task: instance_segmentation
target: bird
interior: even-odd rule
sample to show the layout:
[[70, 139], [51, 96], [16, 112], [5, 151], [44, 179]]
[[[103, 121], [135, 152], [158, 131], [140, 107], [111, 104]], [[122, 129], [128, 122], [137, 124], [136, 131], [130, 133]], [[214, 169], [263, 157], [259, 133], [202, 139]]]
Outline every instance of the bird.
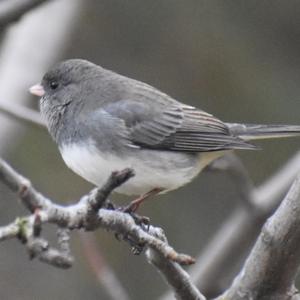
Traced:
[[258, 148], [248, 141], [257, 139], [272, 138], [300, 135], [300, 125], [271, 125], [227, 123], [204, 111], [176, 100], [152, 86], [140, 81], [124, 76], [83, 59], [69, 59], [59, 63], [45, 73], [40, 83], [33, 86], [28, 90], [34, 95], [40, 97], [40, 111], [45, 120], [50, 134], [57, 144], [62, 157], [68, 167], [86, 180], [99, 187], [103, 185], [112, 172], [130, 168], [134, 170], [135, 176], [117, 188], [115, 192], [131, 196], [137, 196], [136, 203], [140, 203], [149, 196], [169, 192], [185, 185], [191, 181], [210, 163], [232, 150], [252, 150]]

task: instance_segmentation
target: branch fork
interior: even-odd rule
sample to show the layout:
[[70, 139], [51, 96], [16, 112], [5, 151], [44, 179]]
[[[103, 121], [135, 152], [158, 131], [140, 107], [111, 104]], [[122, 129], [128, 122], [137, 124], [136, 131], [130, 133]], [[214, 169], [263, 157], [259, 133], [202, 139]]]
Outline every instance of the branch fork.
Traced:
[[[31, 258], [37, 257], [42, 261], [50, 264], [54, 266], [64, 268], [71, 267], [73, 260], [70, 254], [68, 243], [69, 241], [69, 230], [82, 229], [89, 231], [94, 230], [101, 227], [114, 232], [120, 236], [121, 235], [125, 241], [130, 241], [138, 245], [144, 245], [161, 254], [166, 259], [182, 265], [188, 265], [194, 263], [194, 259], [187, 255], [178, 253], [168, 244], [163, 231], [150, 225], [146, 227], [137, 225], [132, 215], [113, 209], [108, 197], [114, 189], [118, 187], [134, 176], [134, 170], [128, 169], [118, 172], [113, 172], [103, 187], [92, 190], [89, 194], [82, 197], [78, 203], [68, 206], [62, 206], [54, 203], [35, 190], [30, 181], [19, 174], [14, 170], [4, 161], [0, 159], [0, 178], [9, 188], [17, 193], [26, 207], [31, 213], [31, 215], [17, 219], [12, 223], [4, 227], [0, 228], [0, 241], [6, 239], [15, 237], [21, 240], [26, 246]], [[57, 249], [50, 246], [48, 241], [41, 237], [42, 224], [51, 223], [57, 225], [60, 233], [64, 230], [63, 239], [59, 238], [59, 248]]]

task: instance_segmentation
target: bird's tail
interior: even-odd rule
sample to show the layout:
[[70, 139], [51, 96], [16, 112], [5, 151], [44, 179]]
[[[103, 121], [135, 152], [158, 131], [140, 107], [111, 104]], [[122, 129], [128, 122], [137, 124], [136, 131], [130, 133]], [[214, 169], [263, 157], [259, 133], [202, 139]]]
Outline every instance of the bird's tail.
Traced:
[[230, 130], [232, 134], [241, 138], [247, 141], [259, 139], [277, 138], [286, 137], [296, 136], [300, 136], [300, 125], [270, 125], [248, 124], [230, 123], [226, 123]]

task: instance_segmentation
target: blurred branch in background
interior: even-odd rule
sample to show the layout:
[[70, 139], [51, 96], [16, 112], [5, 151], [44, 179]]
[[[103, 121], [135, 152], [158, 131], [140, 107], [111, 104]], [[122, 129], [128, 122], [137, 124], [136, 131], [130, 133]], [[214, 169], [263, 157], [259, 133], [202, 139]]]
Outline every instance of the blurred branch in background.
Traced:
[[[8, 28], [2, 41], [0, 52], [0, 108], [12, 111], [15, 105], [20, 105], [24, 106], [31, 97], [27, 91], [29, 86], [36, 82], [37, 78], [41, 78], [44, 73], [62, 54], [67, 45], [81, 8], [83, 1], [79, 0], [62, 0], [58, 1], [49, 1], [49, 3], [45, 3], [38, 8], [31, 10], [23, 17], [21, 21]], [[13, 145], [23, 132], [19, 126], [17, 130], [16, 123], [2, 116], [1, 117], [0, 138], [1, 138], [0, 151], [2, 154]], [[18, 1], [8, 0], [0, 3], [0, 9], [12, 7], [18, 2], [23, 7], [28, 2], [39, 2], [37, 1]]]
[[244, 266], [230, 288], [221, 296], [217, 299], [232, 299], [236, 300], [251, 299], [300, 299], [299, 292], [294, 285], [300, 262], [300, 254], [299, 250], [300, 246], [300, 172], [288, 193], [276, 211], [264, 226]]
[[87, 259], [90, 267], [99, 283], [103, 286], [105, 290], [112, 300], [129, 300], [130, 298], [126, 291], [117, 277], [115, 273], [112, 269], [107, 263], [102, 254], [97, 244], [97, 242], [93, 233], [80, 233], [80, 238], [81, 242], [84, 252], [85, 256]]
[[0, 113], [3, 113], [15, 119], [20, 121], [20, 120], [31, 125], [37, 126], [41, 126], [43, 129], [46, 125], [41, 117], [40, 113], [32, 109], [16, 104], [11, 103], [7, 101], [0, 101]]
[[249, 210], [245, 205], [235, 210], [221, 226], [219, 231], [215, 235], [197, 259], [197, 262], [191, 270], [191, 275], [193, 279], [204, 293], [216, 295], [224, 287], [224, 283], [230, 282], [233, 278], [236, 265], [254, 243], [265, 221], [273, 212], [280, 203], [284, 194], [290, 186], [298, 172], [300, 172], [300, 152], [297, 152], [279, 171], [263, 184], [251, 192], [254, 209]]
[[18, 21], [20, 17], [21, 17], [27, 12], [37, 6], [47, 1], [48, 0], [2, 0], [0, 4], [0, 30], [7, 25], [12, 22]]
[[239, 196], [244, 205], [248, 207], [250, 210], [255, 209], [253, 195], [254, 189], [254, 185], [243, 163], [239, 157], [235, 153], [231, 152], [220, 158], [216, 160], [210, 165], [205, 169], [209, 171], [211, 170], [213, 171], [215, 170], [220, 172], [221, 171], [225, 172], [231, 179], [234, 184]]

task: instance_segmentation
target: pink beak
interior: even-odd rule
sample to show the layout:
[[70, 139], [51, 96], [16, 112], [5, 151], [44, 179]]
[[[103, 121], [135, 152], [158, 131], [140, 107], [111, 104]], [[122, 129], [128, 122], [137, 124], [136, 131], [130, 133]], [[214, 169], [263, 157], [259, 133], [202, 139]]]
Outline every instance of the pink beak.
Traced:
[[45, 93], [45, 91], [42, 85], [40, 84], [35, 84], [37, 85], [32, 85], [34, 86], [30, 87], [29, 92], [34, 95], [39, 97], [43, 97]]

